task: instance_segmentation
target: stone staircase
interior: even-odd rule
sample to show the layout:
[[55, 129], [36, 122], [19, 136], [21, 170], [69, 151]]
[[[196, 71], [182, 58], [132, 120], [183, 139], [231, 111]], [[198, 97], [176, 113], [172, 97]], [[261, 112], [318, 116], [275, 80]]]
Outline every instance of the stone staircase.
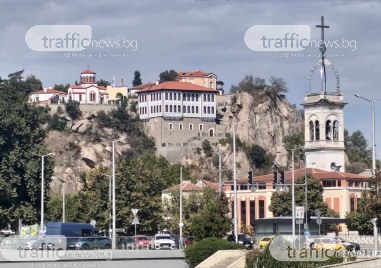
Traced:
[[198, 265], [196, 268], [244, 268], [245, 266], [245, 256], [248, 251], [246, 250], [220, 250]]

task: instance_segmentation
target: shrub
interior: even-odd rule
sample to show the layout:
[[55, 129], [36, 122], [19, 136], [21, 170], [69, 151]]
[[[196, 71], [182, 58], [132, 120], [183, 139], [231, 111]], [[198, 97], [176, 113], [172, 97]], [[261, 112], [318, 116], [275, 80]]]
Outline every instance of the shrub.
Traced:
[[212, 237], [210, 238], [206, 238], [198, 242], [193, 245], [188, 247], [184, 250], [186, 259], [190, 266], [194, 267], [212, 255], [219, 250], [238, 249], [245, 249], [245, 246], [238, 244], [219, 238]]
[[213, 154], [213, 150], [211, 144], [208, 140], [204, 140], [202, 143], [202, 148], [204, 152], [207, 157], [211, 157]]
[[48, 125], [49, 130], [51, 130], [64, 131], [66, 127], [66, 121], [65, 119], [60, 117], [56, 112], [52, 117], [49, 123], [49, 127]]
[[79, 105], [80, 105], [78, 101], [69, 100], [66, 104], [65, 102], [65, 110], [66, 112], [72, 120], [75, 120], [79, 118], [82, 114], [81, 109], [80, 111]]

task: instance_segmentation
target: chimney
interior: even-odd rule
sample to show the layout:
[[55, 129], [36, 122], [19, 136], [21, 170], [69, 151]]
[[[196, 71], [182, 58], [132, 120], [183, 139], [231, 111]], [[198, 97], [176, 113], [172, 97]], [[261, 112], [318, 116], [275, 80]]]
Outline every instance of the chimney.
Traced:
[[47, 88], [44, 88], [43, 91], [46, 92], [47, 92]]
[[159, 85], [159, 80], [156, 80], [156, 85]]

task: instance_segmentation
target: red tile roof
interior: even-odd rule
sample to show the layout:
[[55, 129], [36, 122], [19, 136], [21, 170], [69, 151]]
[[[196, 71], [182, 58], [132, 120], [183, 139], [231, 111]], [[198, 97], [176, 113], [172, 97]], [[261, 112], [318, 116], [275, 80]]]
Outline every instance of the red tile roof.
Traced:
[[[306, 171], [307, 175], [310, 175], [317, 179], [321, 180], [326, 179], [356, 179], [363, 180], [368, 179], [368, 177], [350, 173], [333, 171], [325, 171], [320, 169], [312, 168], [307, 168]], [[254, 181], [257, 182], [273, 181], [273, 175], [271, 172], [271, 174], [256, 176], [254, 174]], [[304, 177], [305, 171], [304, 167], [301, 169], [295, 169], [295, 173], [294, 175], [295, 179], [302, 177]], [[291, 181], [292, 179], [292, 171], [286, 171], [285, 174], [285, 180], [287, 181]], [[239, 183], [246, 183], [248, 182], [248, 178], [245, 178], [241, 179], [237, 179], [238, 184]]]
[[156, 84], [154, 83], [149, 82], [144, 84], [131, 88], [131, 90], [140, 90], [144, 89], [148, 87], [150, 87]]
[[103, 86], [91, 85], [84, 87], [80, 85], [71, 85], [70, 88], [73, 89], [85, 89], [93, 86], [96, 87], [101, 90], [105, 90], [107, 89]]
[[89, 69], [86, 69], [82, 71], [81, 74], [96, 74], [96, 73]]
[[[202, 191], [202, 187], [200, 187], [194, 184], [189, 181], [183, 181], [182, 186], [182, 190], [185, 192], [193, 192]], [[175, 185], [175, 186], [170, 187], [162, 191], [165, 192], [175, 191], [179, 190], [179, 185]]]
[[47, 88], [46, 91], [42, 90], [37, 91], [30, 93], [33, 94], [66, 94], [66, 93], [61, 91], [55, 90], [51, 88]]
[[138, 91], [137, 93], [148, 92], [163, 90], [172, 90], [185, 91], [189, 91], [216, 92], [217, 94], [217, 90], [210, 88], [203, 87], [201, 86], [186, 82], [171, 81], [167, 81], [167, 82], [160, 83], [159, 85], [154, 85]]
[[211, 73], [207, 73], [200, 70], [197, 70], [193, 72], [178, 72], [178, 76], [179, 78], [184, 77], [205, 77], [212, 74], [213, 75], [215, 74]]

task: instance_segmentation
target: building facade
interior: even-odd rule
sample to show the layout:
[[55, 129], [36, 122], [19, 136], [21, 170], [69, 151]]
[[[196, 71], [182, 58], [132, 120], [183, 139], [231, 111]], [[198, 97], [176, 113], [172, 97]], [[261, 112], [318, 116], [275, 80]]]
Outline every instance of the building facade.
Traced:
[[80, 77], [80, 83], [77, 85], [72, 85], [68, 88], [67, 97], [66, 101], [71, 100], [77, 101], [81, 104], [108, 104], [108, 94], [105, 87], [99, 86], [96, 80], [96, 73], [89, 69], [85, 69], [81, 74]]
[[39, 91], [33, 92], [29, 95], [29, 102], [33, 103], [44, 104], [58, 104], [63, 103], [65, 99], [66, 93], [61, 91], [55, 90], [53, 88], [49, 87]]

